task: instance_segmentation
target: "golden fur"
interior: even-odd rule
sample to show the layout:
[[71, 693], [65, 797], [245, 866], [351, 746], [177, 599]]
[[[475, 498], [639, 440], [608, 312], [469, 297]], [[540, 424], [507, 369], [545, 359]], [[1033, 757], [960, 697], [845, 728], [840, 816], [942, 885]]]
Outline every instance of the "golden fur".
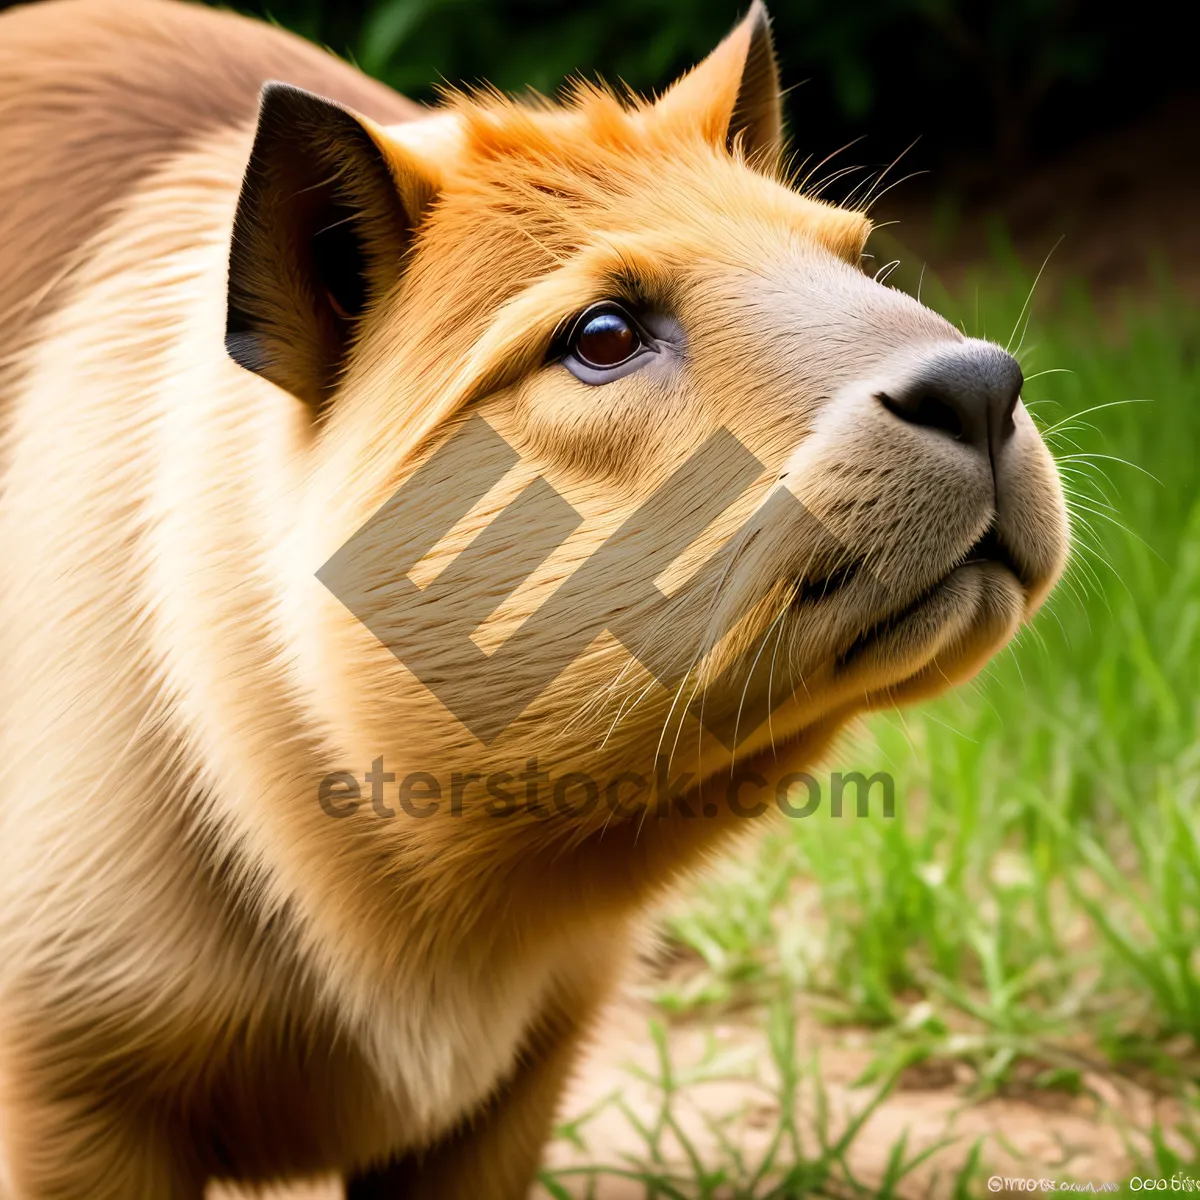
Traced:
[[[618, 973], [644, 902], [739, 829], [728, 804], [693, 820], [673, 809], [552, 821], [528, 813], [497, 822], [465, 784], [461, 813], [427, 820], [330, 819], [315, 800], [326, 773], [371, 765], [464, 778], [526, 763], [603, 778], [651, 769], [664, 743], [695, 775], [702, 800], [721, 795], [729, 756], [683, 712], [745, 647], [784, 644], [783, 703], [737, 742], [738, 761], [771, 776], [813, 760], [853, 713], [930, 694], [971, 675], [1036, 610], [1062, 569], [1067, 527], [1055, 470], [1023, 406], [995, 463], [888, 415], [877, 394], [931, 355], [972, 349], [943, 319], [859, 272], [867, 219], [798, 194], [781, 181], [778, 82], [762, 7], [655, 104], [580, 86], [561, 108], [459, 96], [429, 115], [283, 33], [221, 13], [147, 0], [58, 0], [0, 16], [0, 413], [5, 413], [0, 611], [0, 1151], [12, 1200], [198, 1198], [211, 1177], [261, 1181], [340, 1170], [354, 1196], [519, 1197], [526, 1189], [576, 1045]], [[579, 511], [581, 526], [524, 581], [519, 545], [497, 550], [482, 640], [500, 645], [713, 430], [729, 428], [765, 469], [659, 583], [668, 591], [787, 487], [901, 599], [886, 610], [854, 581], [830, 598], [798, 590], [838, 566], [761, 528], [729, 579], [746, 619], [674, 692], [657, 686], [610, 632], [600, 636], [487, 747], [472, 737], [316, 579], [316, 572], [470, 414], [482, 415], [521, 458], [412, 573], [427, 582], [540, 475]], [[602, 387], [587, 387], [545, 357], [560, 328], [589, 303], [618, 295], [670, 314], [686, 335], [680, 355]], [[351, 315], [312, 275], [288, 224], [312, 219], [307, 200], [353, 208], [365, 251], [366, 309]], [[366, 592], [386, 596], [397, 530], [384, 526], [355, 551]], [[991, 525], [1009, 547], [1020, 574], [963, 557]], [[358, 116], [283, 91], [267, 95], [256, 135], [255, 95], [273, 77], [341, 101]], [[455, 505], [453, 484], [429, 508], [430, 529]]]

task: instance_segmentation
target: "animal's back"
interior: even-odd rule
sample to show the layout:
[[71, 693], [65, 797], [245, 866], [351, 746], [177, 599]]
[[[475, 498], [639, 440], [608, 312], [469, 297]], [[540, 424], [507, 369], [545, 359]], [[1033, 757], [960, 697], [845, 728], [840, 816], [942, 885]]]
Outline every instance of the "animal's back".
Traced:
[[[290, 33], [229, 13], [150, 0], [48, 0], [0, 15], [0, 370], [34, 338], [38, 315], [54, 307], [57, 290], [88, 243], [143, 178], [217, 128], [248, 125], [254, 120], [259, 90], [265, 81], [276, 78], [330, 97], [382, 122], [399, 123], [419, 114], [421, 108]], [[5, 407], [5, 378], [0, 374], [0, 417]]]
[[[190, 408], [218, 425], [221, 402], [234, 403], [217, 388], [165, 384], [169, 345], [206, 371], [264, 394], [273, 412], [290, 401], [232, 364], [217, 331], [198, 345], [188, 340], [187, 314], [224, 311], [222, 267], [212, 255], [213, 225], [231, 217], [263, 83], [274, 78], [320, 93], [382, 122], [408, 121], [422, 109], [293, 35], [229, 13], [157, 0], [53, 0], [0, 14], [0, 844], [5, 844], [0, 992], [56, 938], [57, 919], [8, 918], [29, 893], [29, 911], [81, 904], [90, 913], [86, 1006], [57, 1008], [53, 1025], [107, 1032], [81, 1050], [80, 1062], [100, 1064], [113, 1026], [101, 1016], [117, 1009], [133, 1014], [122, 1030], [152, 1074], [205, 1076], [203, 1112], [194, 1108], [189, 1141], [210, 1174], [228, 1165], [223, 1121], [235, 1129], [252, 1128], [250, 1156], [286, 1142], [298, 1170], [335, 1119], [311, 1099], [336, 1093], [325, 1081], [289, 1110], [288, 1054], [241, 1055], [229, 1073], [209, 1069], [202, 1055], [188, 1056], [201, 1024], [238, 1030], [261, 1026], [254, 1006], [268, 993], [278, 1019], [261, 1043], [282, 1046], [281, 1028], [304, 1027], [341, 1073], [338, 1104], [359, 1067], [335, 1048], [328, 1022], [279, 938], [258, 935], [233, 883], [244, 867], [212, 851], [187, 805], [197, 801], [195, 758], [182, 755], [180, 731], [165, 718], [161, 655], [155, 655], [142, 620], [167, 409]], [[106, 890], [127, 897], [143, 882], [171, 912], [153, 951], [121, 957], [121, 915], [97, 899]], [[94, 795], [70, 766], [55, 784], [61, 803], [26, 803], [25, 770], [53, 742], [70, 761], [108, 764]], [[7, 1010], [0, 1016], [0, 1094], [41, 1034]], [[123, 1147], [97, 1143], [95, 1157], [74, 1155], [80, 1176], [128, 1184]], [[26, 1136], [0, 1119], [0, 1197], [5, 1197], [6, 1138], [32, 1145], [66, 1170], [74, 1152], [37, 1131]], [[264, 1129], [258, 1111], [237, 1108], [244, 1087], [234, 1085], [256, 1072], [275, 1089]], [[176, 985], [191, 963], [205, 982], [205, 1003], [184, 1013]], [[26, 668], [13, 663], [21, 646], [43, 663], [37, 675], [64, 703], [43, 702]], [[248, 452], [245, 438], [211, 454], [212, 474], [237, 476], [237, 454]], [[138, 1176], [133, 1195], [176, 1195], [156, 1175]], [[144, 1169], [170, 1174], [176, 1166], [156, 1159]], [[67, 598], [77, 587], [91, 600], [82, 606]]]

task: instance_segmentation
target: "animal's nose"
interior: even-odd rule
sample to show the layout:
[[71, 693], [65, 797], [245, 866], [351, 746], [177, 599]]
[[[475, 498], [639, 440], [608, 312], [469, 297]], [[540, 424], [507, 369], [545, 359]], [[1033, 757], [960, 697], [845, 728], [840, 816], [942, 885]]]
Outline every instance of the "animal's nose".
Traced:
[[996, 455], [1014, 428], [1013, 415], [1024, 379], [1017, 361], [1000, 347], [981, 341], [969, 341], [933, 355], [898, 387], [876, 393], [882, 404], [898, 418], [915, 425], [940, 431], [986, 454]]

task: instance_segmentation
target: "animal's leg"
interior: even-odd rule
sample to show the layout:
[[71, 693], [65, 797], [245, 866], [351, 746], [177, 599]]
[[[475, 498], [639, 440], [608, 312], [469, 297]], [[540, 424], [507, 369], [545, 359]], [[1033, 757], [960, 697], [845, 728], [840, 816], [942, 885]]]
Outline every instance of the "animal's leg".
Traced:
[[486, 1107], [438, 1143], [419, 1154], [408, 1155], [386, 1167], [350, 1179], [347, 1184], [347, 1200], [525, 1200], [550, 1131], [555, 1111], [592, 1006], [586, 1003], [573, 1015], [558, 1008], [540, 1021], [538, 1034], [530, 1041], [515, 1074], [499, 1088]]
[[12, 1191], [4, 1200], [203, 1200], [204, 1181], [185, 1165], [187, 1153], [178, 1151], [160, 1129], [76, 1097], [68, 1101], [24, 1103], [0, 1115], [0, 1126], [6, 1134], [7, 1180]]

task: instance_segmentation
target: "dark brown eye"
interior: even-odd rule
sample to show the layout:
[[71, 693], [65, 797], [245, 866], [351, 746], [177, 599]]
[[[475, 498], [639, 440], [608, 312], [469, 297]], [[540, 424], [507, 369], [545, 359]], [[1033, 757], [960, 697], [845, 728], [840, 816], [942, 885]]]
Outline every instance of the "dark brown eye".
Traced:
[[571, 350], [583, 364], [600, 369], [615, 367], [630, 359], [641, 347], [641, 339], [632, 321], [620, 309], [609, 307], [590, 314], [586, 313], [572, 339]]

